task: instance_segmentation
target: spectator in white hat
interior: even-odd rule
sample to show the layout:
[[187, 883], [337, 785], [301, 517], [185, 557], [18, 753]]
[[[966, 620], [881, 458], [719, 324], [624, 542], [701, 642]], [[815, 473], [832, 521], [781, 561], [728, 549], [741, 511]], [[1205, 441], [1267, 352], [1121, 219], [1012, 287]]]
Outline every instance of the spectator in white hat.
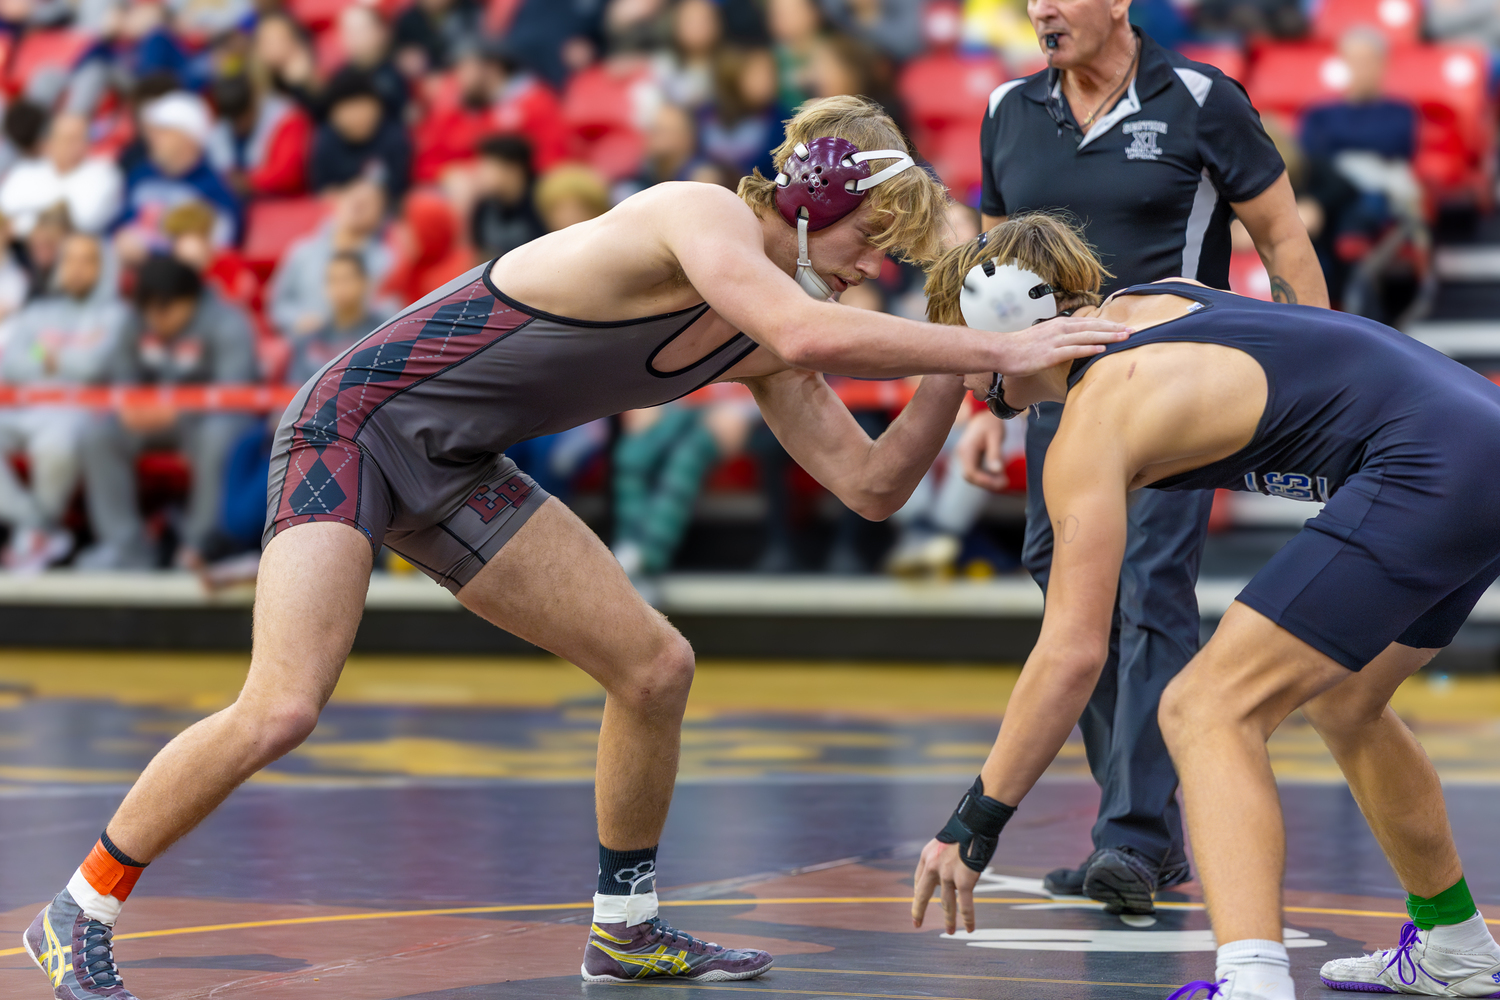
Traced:
[[[148, 154], [146, 161], [131, 171], [126, 180], [125, 205], [116, 226], [154, 234], [162, 214], [187, 201], [202, 201], [214, 208], [218, 216], [212, 239], [220, 246], [237, 242], [241, 223], [241, 205], [227, 183], [210, 165], [204, 153], [213, 127], [213, 115], [203, 98], [185, 91], [172, 91], [144, 105], [140, 117]], [[123, 255], [131, 256], [127, 245], [149, 246], [150, 238], [119, 241]]]

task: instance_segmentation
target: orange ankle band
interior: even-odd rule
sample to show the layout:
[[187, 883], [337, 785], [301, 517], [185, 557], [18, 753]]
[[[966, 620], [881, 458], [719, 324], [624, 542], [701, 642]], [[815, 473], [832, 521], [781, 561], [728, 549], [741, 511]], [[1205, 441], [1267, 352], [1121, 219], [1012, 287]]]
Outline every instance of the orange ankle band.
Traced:
[[125, 865], [114, 858], [105, 848], [101, 842], [97, 842], [79, 869], [90, 885], [102, 895], [111, 895], [123, 902], [129, 895], [145, 868]]

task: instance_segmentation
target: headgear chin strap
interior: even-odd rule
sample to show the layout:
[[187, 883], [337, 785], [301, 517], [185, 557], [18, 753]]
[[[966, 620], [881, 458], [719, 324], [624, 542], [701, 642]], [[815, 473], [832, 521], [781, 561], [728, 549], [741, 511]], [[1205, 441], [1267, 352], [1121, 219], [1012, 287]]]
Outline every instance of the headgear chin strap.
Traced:
[[[913, 158], [904, 150], [882, 150], [862, 151], [850, 141], [832, 136], [796, 144], [783, 169], [776, 177], [775, 205], [786, 222], [797, 227], [798, 256], [795, 278], [800, 286], [814, 298], [833, 299], [833, 290], [812, 267], [808, 249], [808, 234], [834, 224], [857, 209], [868, 190], [915, 165]], [[872, 174], [868, 160], [893, 159], [898, 161]]]

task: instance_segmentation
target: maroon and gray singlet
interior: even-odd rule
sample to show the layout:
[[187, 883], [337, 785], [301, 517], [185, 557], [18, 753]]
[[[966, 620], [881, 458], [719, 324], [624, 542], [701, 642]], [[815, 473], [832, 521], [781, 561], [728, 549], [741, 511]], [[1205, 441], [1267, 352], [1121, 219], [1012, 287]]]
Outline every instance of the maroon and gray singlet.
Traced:
[[299, 391], [282, 418], [273, 445], [265, 542], [286, 527], [313, 521], [339, 521], [359, 527], [377, 550], [384, 543], [455, 593], [510, 539], [547, 497], [503, 452], [514, 444], [628, 410], [658, 405], [685, 395], [717, 379], [757, 347], [740, 333], [690, 366], [671, 372], [657, 371], [652, 362], [663, 349], [710, 312], [706, 304], [667, 314], [615, 322], [585, 322], [545, 313], [509, 299], [488, 280], [491, 262], [473, 269], [404, 310], [325, 367]]

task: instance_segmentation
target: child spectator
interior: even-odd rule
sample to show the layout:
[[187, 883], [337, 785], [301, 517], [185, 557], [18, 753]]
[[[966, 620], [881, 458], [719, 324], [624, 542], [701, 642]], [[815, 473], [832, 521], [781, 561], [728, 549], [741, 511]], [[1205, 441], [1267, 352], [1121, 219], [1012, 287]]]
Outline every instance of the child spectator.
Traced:
[[610, 208], [609, 192], [605, 180], [591, 168], [576, 164], [569, 164], [554, 169], [541, 177], [536, 188], [535, 199], [537, 210], [547, 231], [554, 232], [574, 224], [597, 218]]
[[769, 151], [779, 144], [779, 123], [783, 116], [776, 112], [777, 76], [775, 57], [768, 48], [727, 48], [720, 53], [715, 64], [715, 102], [703, 120], [701, 131], [701, 148], [706, 159], [732, 167], [738, 179], [758, 167], [769, 177], [775, 173]]
[[823, 18], [814, 0], [767, 0], [767, 22], [778, 67], [779, 105], [788, 108], [795, 108], [813, 95], [809, 87], [808, 68], [813, 57], [815, 45], [823, 29]]
[[241, 204], [226, 182], [210, 165], [204, 152], [213, 127], [211, 111], [201, 97], [185, 91], [175, 91], [147, 103], [140, 111], [148, 155], [146, 161], [127, 175], [124, 210], [116, 224], [126, 238], [116, 240], [127, 263], [140, 258], [140, 248], [149, 246], [164, 214], [176, 205], [191, 201], [203, 201], [215, 210], [214, 242], [219, 245], [237, 244], [241, 225]]
[[338, 38], [348, 66], [368, 73], [386, 109], [387, 116], [396, 121], [403, 121], [409, 94], [408, 82], [398, 69], [391, 53], [391, 31], [378, 10], [371, 5], [353, 4], [342, 10], [337, 23]]
[[[384, 282], [393, 266], [393, 253], [381, 239], [386, 207], [384, 188], [368, 178], [358, 177], [332, 193], [332, 210], [329, 220], [315, 232], [296, 241], [284, 255], [272, 277], [267, 294], [267, 315], [275, 329], [293, 341], [324, 325], [330, 318], [331, 306], [326, 297], [325, 277], [329, 263], [337, 253], [352, 252], [362, 257], [365, 274], [373, 286]], [[391, 309], [378, 309], [377, 313], [388, 315]]]
[[463, 240], [462, 228], [453, 207], [440, 194], [427, 190], [414, 192], [407, 198], [402, 216], [394, 229], [392, 241], [397, 250], [396, 261], [381, 290], [403, 306], [419, 299], [472, 267], [474, 255]]
[[709, 103], [714, 96], [714, 63], [723, 38], [722, 14], [716, 0], [678, 0], [672, 12], [672, 45], [653, 60], [655, 74], [666, 99], [672, 103], [694, 111]]
[[[18, 259], [13, 246], [10, 223], [4, 215], [0, 213], [0, 322], [8, 317], [23, 305], [27, 298], [30, 286], [29, 274], [26, 268]], [[0, 336], [0, 359], [3, 359], [4, 341]]]
[[295, 101], [266, 87], [257, 87], [247, 73], [217, 78], [211, 86], [210, 97], [220, 117], [213, 129], [208, 149], [211, 163], [228, 180], [232, 189], [242, 197], [299, 195], [307, 189], [306, 169], [311, 147], [313, 125], [310, 118]]
[[337, 251], [328, 262], [324, 276], [324, 295], [330, 306], [329, 317], [323, 325], [294, 341], [292, 345], [293, 353], [286, 380], [290, 384], [300, 386], [330, 361], [375, 329], [382, 321], [382, 317], [371, 311], [369, 300], [369, 282], [363, 256], [356, 251]]
[[[184, 568], [198, 568], [219, 518], [225, 462], [233, 445], [255, 421], [245, 414], [223, 412], [183, 413], [167, 405], [127, 409], [91, 420], [84, 433], [82, 450], [89, 521], [98, 542], [79, 556], [76, 564], [87, 569], [151, 568], [155, 563], [137, 501], [135, 457], [148, 446], [181, 448], [191, 469], [191, 486], [174, 564]], [[246, 316], [205, 286], [196, 271], [172, 257], [154, 254], [143, 263], [136, 278], [134, 319], [111, 365], [114, 381], [127, 385], [251, 384], [259, 379], [254, 334]]]
[[309, 170], [309, 183], [315, 192], [344, 185], [372, 170], [376, 172], [391, 204], [397, 203], [409, 184], [412, 158], [411, 144], [405, 128], [397, 121], [388, 117], [373, 78], [362, 70], [346, 66], [334, 75], [324, 94], [327, 111], [326, 121], [316, 130]]
[[456, 62], [453, 74], [457, 90], [456, 99], [432, 108], [412, 130], [415, 151], [414, 179], [421, 184], [438, 180], [446, 166], [475, 157], [480, 138], [493, 134], [519, 134], [530, 142], [536, 170], [544, 172], [568, 158], [570, 140], [557, 96], [535, 76], [523, 70], [517, 59], [500, 43], [466, 44]]
[[476, 173], [476, 192], [478, 196], [471, 215], [471, 240], [477, 252], [485, 258], [497, 258], [541, 235], [544, 230], [533, 205], [533, 179], [530, 145], [520, 136], [492, 136], [482, 141], [479, 148], [480, 156]]
[[257, 20], [252, 43], [250, 64], [251, 72], [277, 91], [295, 100], [308, 113], [317, 116], [322, 112], [317, 92], [316, 61], [311, 41], [302, 25], [284, 11], [272, 9]]
[[211, 239], [216, 214], [205, 203], [194, 201], [177, 206], [168, 212], [162, 222], [162, 232], [169, 244], [171, 255], [194, 269], [223, 298], [246, 310], [252, 307], [260, 285], [253, 271], [233, 247], [215, 247]]
[[23, 160], [10, 169], [0, 187], [0, 208], [12, 221], [15, 233], [24, 238], [30, 231], [42, 211], [61, 202], [67, 205], [73, 227], [84, 232], [99, 234], [114, 220], [121, 208], [122, 179], [118, 166], [109, 158], [88, 156], [88, 121], [78, 114], [59, 114], [48, 126], [39, 158]]
[[27, 272], [28, 299], [44, 295], [51, 286], [54, 270], [58, 262], [63, 242], [73, 232], [66, 204], [57, 204], [41, 213], [22, 244], [25, 254], [25, 265]]
[[[105, 281], [104, 251], [98, 236], [76, 232], [64, 241], [51, 293], [32, 301], [7, 321], [4, 331], [6, 346], [0, 358], [0, 375], [10, 385], [84, 385], [104, 382], [125, 332], [129, 312]], [[50, 406], [0, 409], [0, 519], [12, 530], [2, 561], [7, 569], [33, 573], [63, 560], [71, 551], [73, 539], [61, 522], [79, 478], [80, 442], [90, 414], [74, 407]], [[30, 484], [24, 487], [12, 471], [8, 456], [20, 452], [28, 457]]]

